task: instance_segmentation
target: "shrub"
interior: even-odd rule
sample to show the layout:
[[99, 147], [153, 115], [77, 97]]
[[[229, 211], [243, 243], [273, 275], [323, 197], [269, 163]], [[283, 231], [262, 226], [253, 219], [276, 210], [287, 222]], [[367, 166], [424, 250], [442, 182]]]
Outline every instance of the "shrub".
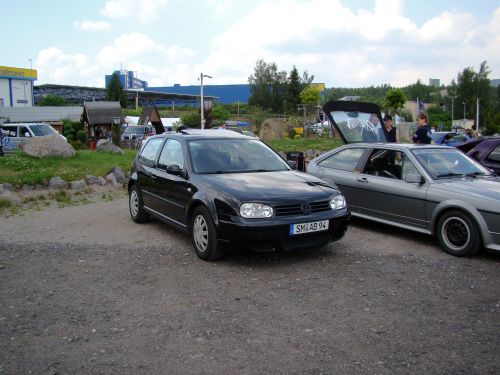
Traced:
[[6, 209], [11, 207], [12, 206], [12, 202], [9, 199], [5, 198], [0, 198], [0, 210]]
[[295, 139], [295, 137], [297, 134], [296, 130], [294, 128], [290, 128], [288, 132], [288, 135], [290, 139]]

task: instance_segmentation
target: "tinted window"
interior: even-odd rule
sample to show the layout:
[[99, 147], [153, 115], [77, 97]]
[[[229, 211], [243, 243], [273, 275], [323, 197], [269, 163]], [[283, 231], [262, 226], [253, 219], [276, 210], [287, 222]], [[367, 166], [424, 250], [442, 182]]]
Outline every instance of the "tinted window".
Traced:
[[238, 173], [258, 171], [278, 171], [290, 169], [284, 160], [279, 157], [274, 151], [258, 140], [246, 139], [208, 139], [188, 142], [195, 170], [199, 173]]
[[368, 113], [356, 111], [355, 112], [333, 111], [331, 114], [340, 131], [346, 139], [347, 143], [358, 142], [385, 142], [386, 138], [382, 126], [381, 122], [377, 114], [373, 113]]
[[161, 166], [178, 165], [182, 169], [184, 169], [184, 159], [182, 147], [179, 141], [173, 140], [168, 140], [162, 150], [159, 160], [159, 165]]
[[160, 148], [163, 141], [163, 139], [161, 138], [157, 138], [153, 139], [150, 139], [146, 144], [141, 151], [139, 158], [139, 162], [150, 166], [154, 166], [156, 158], [156, 156]]
[[334, 154], [323, 160], [317, 164], [322, 167], [343, 170], [353, 172], [361, 156], [364, 152], [365, 149], [357, 148], [355, 149], [347, 149]]
[[496, 162], [500, 162], [500, 145], [499, 143], [487, 157], [486, 159], [487, 161]]
[[42, 136], [51, 135], [57, 132], [49, 125], [47, 124], [37, 124], [35, 125], [30, 125], [31, 130], [35, 136]]
[[3, 136], [14, 137], [18, 136], [17, 135], [17, 126], [2, 126], [2, 132]]

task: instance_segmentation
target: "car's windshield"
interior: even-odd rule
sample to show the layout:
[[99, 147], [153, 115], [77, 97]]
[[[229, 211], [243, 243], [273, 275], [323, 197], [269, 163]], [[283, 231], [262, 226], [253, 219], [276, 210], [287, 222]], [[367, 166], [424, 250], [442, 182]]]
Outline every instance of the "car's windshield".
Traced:
[[257, 140], [247, 139], [204, 139], [204, 140], [189, 141], [189, 148], [195, 170], [199, 173], [227, 173], [260, 172], [289, 170], [290, 168], [284, 160], [263, 143]]
[[143, 127], [127, 127], [124, 133], [131, 134], [144, 134], [145, 128]]
[[30, 128], [35, 136], [42, 136], [51, 135], [57, 132], [49, 125], [47, 124], [38, 124], [36, 125], [30, 125]]
[[490, 175], [491, 173], [486, 169], [476, 162], [457, 150], [445, 148], [440, 149], [436, 148], [425, 148], [427, 149], [415, 150], [413, 152], [422, 165], [434, 179], [445, 178], [457, 176], [471, 176]]
[[334, 111], [330, 114], [348, 143], [357, 142], [386, 142], [386, 138], [382, 128], [381, 122], [377, 114], [357, 111], [352, 112], [338, 111]]

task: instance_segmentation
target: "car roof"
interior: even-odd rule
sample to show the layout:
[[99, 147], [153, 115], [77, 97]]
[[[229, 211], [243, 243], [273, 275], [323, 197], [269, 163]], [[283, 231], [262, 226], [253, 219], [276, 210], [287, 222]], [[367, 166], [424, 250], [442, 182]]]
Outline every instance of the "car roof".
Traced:
[[221, 129], [184, 129], [179, 132], [175, 133], [163, 133], [149, 138], [159, 138], [166, 137], [176, 139], [196, 140], [197, 139], [246, 139], [246, 140], [250, 139], [249, 137], [234, 131]]
[[359, 142], [357, 143], [346, 144], [341, 147], [358, 148], [358, 147], [365, 148], [374, 148], [379, 147], [399, 149], [408, 149], [412, 150], [419, 149], [457, 149], [453, 147], [442, 145], [422, 144], [408, 143], [381, 142], [375, 143], [367, 143]]

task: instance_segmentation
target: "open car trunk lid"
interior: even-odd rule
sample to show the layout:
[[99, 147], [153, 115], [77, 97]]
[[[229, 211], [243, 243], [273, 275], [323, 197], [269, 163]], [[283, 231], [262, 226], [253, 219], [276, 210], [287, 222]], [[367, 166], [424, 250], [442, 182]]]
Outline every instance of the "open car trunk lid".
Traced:
[[322, 107], [325, 113], [345, 143], [368, 142], [366, 143], [381, 142], [388, 142], [387, 132], [383, 123], [379, 107], [373, 103], [349, 101], [329, 101]]

